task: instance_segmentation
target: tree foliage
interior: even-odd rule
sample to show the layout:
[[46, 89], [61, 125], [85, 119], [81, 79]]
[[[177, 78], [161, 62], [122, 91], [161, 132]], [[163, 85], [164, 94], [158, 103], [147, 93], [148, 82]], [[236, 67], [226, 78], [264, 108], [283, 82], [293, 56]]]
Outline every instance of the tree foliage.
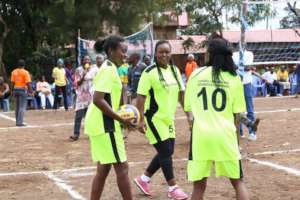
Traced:
[[165, 5], [170, 9], [174, 9], [175, 1], [169, 0], [159, 0], [155, 1], [149, 0], [116, 0], [112, 1], [102, 0], [25, 0], [0, 0], [0, 74], [5, 75], [7, 70], [8, 74], [15, 65], [19, 58], [25, 58], [27, 61], [27, 65], [33, 74], [40, 74], [45, 72], [44, 68], [52, 67], [59, 56], [70, 56], [71, 52], [63, 48], [68, 44], [75, 44], [77, 39], [77, 35], [79, 28], [82, 38], [94, 39], [99, 36], [104, 36], [110, 33], [118, 27], [117, 31], [122, 35], [127, 35], [137, 31], [143, 23], [152, 21], [159, 12], [163, 11], [166, 7], [160, 5]]
[[280, 21], [280, 27], [283, 28], [299, 28], [300, 26], [300, 9], [296, 7], [297, 2], [295, 0], [295, 3], [293, 5], [289, 4], [288, 5], [285, 9], [286, 13], [287, 11], [287, 16], [283, 17]]
[[[192, 22], [190, 27], [183, 31], [183, 34], [195, 35], [200, 34], [205, 34], [217, 31], [222, 34], [224, 28], [223, 19], [226, 15], [226, 20], [232, 23], [240, 23], [240, 15], [242, 4], [242, 0], [187, 0], [189, 1], [182, 0], [182, 5], [184, 5], [184, 9], [189, 12]], [[271, 15], [271, 11], [269, 5], [248, 5], [247, 22], [250, 26], [255, 24], [256, 22], [264, 19], [268, 16]]]

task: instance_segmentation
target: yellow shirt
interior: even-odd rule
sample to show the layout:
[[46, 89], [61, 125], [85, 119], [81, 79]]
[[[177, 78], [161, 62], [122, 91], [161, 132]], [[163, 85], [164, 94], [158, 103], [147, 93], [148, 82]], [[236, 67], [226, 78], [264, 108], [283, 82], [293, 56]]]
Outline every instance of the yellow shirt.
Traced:
[[286, 71], [286, 70], [282, 72], [280, 69], [277, 73], [277, 79], [280, 81], [287, 81], [288, 79], [288, 71]]
[[56, 67], [53, 70], [52, 75], [55, 80], [55, 85], [58, 86], [66, 86], [66, 73], [64, 68], [60, 68]]

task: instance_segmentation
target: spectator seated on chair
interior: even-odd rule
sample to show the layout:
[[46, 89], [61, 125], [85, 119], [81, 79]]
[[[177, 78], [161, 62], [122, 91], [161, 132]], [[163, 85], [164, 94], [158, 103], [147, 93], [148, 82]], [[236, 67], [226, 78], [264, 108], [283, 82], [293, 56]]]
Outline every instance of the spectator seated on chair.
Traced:
[[36, 90], [38, 95], [40, 99], [41, 104], [41, 108], [44, 109], [46, 108], [46, 98], [49, 102], [52, 109], [54, 102], [54, 98], [51, 91], [51, 87], [49, 83], [46, 81], [45, 76], [42, 76], [39, 81], [38, 83], [37, 81], [37, 86]]
[[3, 77], [1, 75], [0, 77], [0, 104], [1, 110], [2, 108], [4, 112], [8, 112], [9, 110], [9, 100], [10, 92], [9, 85], [6, 83], [5, 82]]
[[253, 95], [254, 97], [261, 96], [266, 96], [266, 86], [264, 81], [258, 77], [254, 75], [252, 75], [253, 81]]
[[278, 83], [277, 90], [277, 94], [282, 95], [288, 95], [288, 90], [289, 92], [290, 86], [288, 72], [285, 66], [281, 66], [279, 70], [277, 72], [277, 78], [279, 85]]
[[27, 96], [27, 106], [29, 106], [29, 108], [34, 109], [38, 109], [38, 102], [37, 100], [38, 96], [36, 90], [36, 83], [37, 82], [33, 81], [32, 80], [31, 85], [33, 92], [32, 94]]

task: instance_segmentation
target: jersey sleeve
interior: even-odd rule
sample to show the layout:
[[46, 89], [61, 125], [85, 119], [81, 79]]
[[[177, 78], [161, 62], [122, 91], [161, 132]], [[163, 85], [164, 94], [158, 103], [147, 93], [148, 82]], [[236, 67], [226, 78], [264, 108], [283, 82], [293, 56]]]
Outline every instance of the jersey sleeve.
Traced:
[[243, 85], [239, 77], [237, 77], [235, 82], [234, 83], [234, 87], [232, 88], [233, 100], [233, 113], [239, 113], [246, 112], [246, 107], [244, 93]]
[[111, 93], [112, 91], [112, 82], [115, 78], [113, 76], [113, 71], [111, 67], [104, 67], [102, 68], [101, 68], [95, 77], [93, 82], [94, 84], [94, 90], [100, 92], [107, 93]]
[[142, 96], [147, 96], [151, 87], [150, 73], [149, 73], [145, 71], [142, 74], [142, 75], [138, 84], [137, 94], [144, 95]]
[[191, 110], [191, 103], [190, 98], [191, 94], [189, 93], [193, 90], [191, 90], [192, 84], [192, 79], [188, 79], [190, 80], [187, 82], [186, 91], [185, 89], [184, 104], [184, 111], [186, 112], [190, 112]]

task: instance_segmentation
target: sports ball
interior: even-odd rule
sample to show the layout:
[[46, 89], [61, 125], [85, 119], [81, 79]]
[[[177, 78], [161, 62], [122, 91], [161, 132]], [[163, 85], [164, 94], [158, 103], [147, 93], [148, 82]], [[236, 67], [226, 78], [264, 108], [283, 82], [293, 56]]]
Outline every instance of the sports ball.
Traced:
[[132, 122], [134, 125], [138, 125], [140, 121], [140, 114], [138, 110], [135, 106], [128, 104], [124, 104], [126, 105], [122, 105], [117, 112], [120, 117], [121, 115], [121, 117], [126, 119], [130, 118], [134, 118], [132, 120]]

